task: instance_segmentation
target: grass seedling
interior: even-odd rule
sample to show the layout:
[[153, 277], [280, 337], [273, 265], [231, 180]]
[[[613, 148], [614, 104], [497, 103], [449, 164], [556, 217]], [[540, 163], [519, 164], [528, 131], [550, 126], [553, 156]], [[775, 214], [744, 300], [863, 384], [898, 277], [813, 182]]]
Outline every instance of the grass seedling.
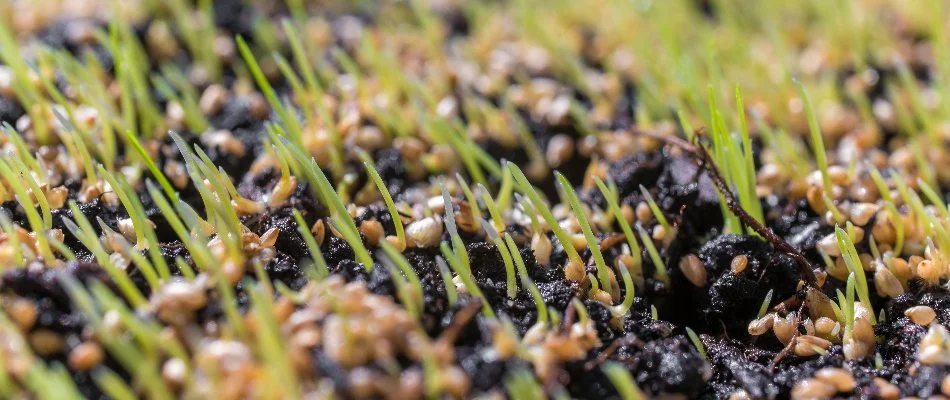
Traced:
[[639, 235], [656, 270], [656, 277], [660, 280], [669, 285], [669, 279], [666, 267], [659, 253], [650, 236], [640, 224], [636, 224], [636, 228]]
[[630, 249], [631, 255], [634, 260], [634, 265], [628, 266], [629, 267], [637, 269], [641, 267], [641, 250], [636, 238], [630, 225], [624, 216], [622, 211], [617, 202], [617, 192], [616, 185], [612, 183], [609, 188], [599, 177], [594, 176], [594, 181], [600, 191], [604, 197], [607, 203], [609, 208], [622, 231]]
[[[756, 193], [755, 170], [752, 151], [742, 98], [741, 91], [737, 86], [735, 92], [739, 118], [741, 145], [730, 135], [724, 119], [717, 105], [715, 96], [711, 86], [709, 92], [711, 127], [711, 133], [714, 157], [721, 170], [723, 177], [736, 192], [740, 204], [755, 220], [761, 223], [764, 221], [762, 208]], [[739, 232], [741, 225], [736, 217], [730, 214], [726, 224], [735, 232]], [[748, 233], [754, 233], [749, 228]]]
[[[408, 289], [411, 290], [404, 301], [408, 312], [418, 320], [420, 317], [423, 306], [423, 288], [420, 280], [415, 271], [400, 251], [385, 241], [381, 241], [380, 246], [383, 253], [377, 252], [377, 258], [395, 264], [395, 268], [390, 267], [390, 274], [400, 273], [406, 277], [398, 279], [405, 279], [408, 283]], [[397, 278], [393, 275], [394, 280]]]
[[[15, 265], [23, 265], [23, 253], [19, 239], [19, 237], [16, 232], [17, 227], [13, 224], [7, 212], [8, 211], [0, 211], [0, 225], [8, 241], [8, 245], [12, 249], [9, 260], [10, 264]], [[8, 267], [5, 265], [0, 266], [0, 271], [2, 271]]]
[[534, 281], [530, 277], [526, 268], [524, 261], [516, 244], [510, 235], [505, 233], [505, 241], [517, 267], [518, 271], [523, 287], [527, 288], [534, 301], [536, 307], [536, 311], [538, 315], [536, 325], [537, 329], [545, 329], [552, 319], [549, 315], [549, 311], [543, 297]]
[[[184, 0], [171, 0], [165, 3], [172, 13], [184, 43], [193, 59], [202, 66], [212, 81], [217, 79], [221, 73], [220, 61], [214, 50], [215, 28], [212, 0], [198, 0], [196, 9], [192, 9]], [[192, 16], [197, 15], [197, 22]]]
[[300, 397], [297, 374], [291, 362], [291, 358], [286, 356], [289, 350], [286, 345], [286, 339], [282, 334], [276, 317], [273, 312], [274, 308], [273, 295], [260, 287], [262, 285], [253, 285], [246, 283], [248, 296], [250, 297], [253, 314], [259, 322], [256, 327], [255, 335], [257, 347], [257, 354], [263, 361], [265, 373], [272, 379], [274, 384], [282, 387], [283, 394], [295, 399]]
[[129, 386], [118, 374], [107, 368], [100, 368], [93, 372], [92, 377], [98, 387], [107, 395], [111, 398], [119, 400], [134, 400], [138, 398], [134, 389]]
[[[366, 152], [360, 151], [360, 155], [367, 173], [376, 186], [382, 196], [393, 221], [397, 238], [403, 249], [406, 244], [405, 233], [400, 214], [397, 209], [391, 195], [382, 179], [378, 173], [371, 157]], [[476, 208], [473, 204], [473, 208]]]
[[525, 194], [530, 200], [534, 208], [544, 219], [547, 223], [549, 227], [561, 243], [571, 263], [583, 267], [584, 263], [576, 249], [571, 246], [571, 238], [563, 228], [561, 228], [551, 211], [543, 201], [540, 196], [534, 189], [520, 169], [513, 163], [507, 161], [507, 167], [517, 183], [521, 192]]
[[910, 189], [908, 185], [899, 172], [896, 172], [890, 175], [894, 183], [905, 204], [911, 211], [913, 216], [916, 217], [918, 227], [921, 228], [925, 237], [930, 237], [933, 233], [930, 215], [926, 210], [922, 201], [915, 191]]
[[479, 207], [479, 204], [471, 188], [467, 182], [460, 173], [456, 173], [456, 178], [459, 187], [463, 193], [467, 202], [469, 203], [471, 213], [474, 220], [478, 221], [482, 219], [482, 213]]
[[[833, 188], [828, 170], [828, 163], [822, 135], [811, 99], [804, 85], [799, 80], [794, 80], [805, 107], [805, 111], [810, 133], [810, 143], [818, 167], [821, 174], [824, 194], [830, 200], [834, 200]], [[832, 202], [829, 209], [833, 214], [840, 215], [840, 212]]]
[[307, 88], [306, 99], [307, 109], [315, 109], [321, 120], [329, 122], [324, 124], [330, 135], [334, 147], [330, 153], [330, 160], [335, 176], [340, 177], [343, 172], [343, 154], [344, 146], [337, 128], [329, 111], [324, 105], [322, 101], [324, 90], [310, 62], [307, 52], [295, 25], [286, 20], [282, 24], [298, 70], [303, 78]]
[[458, 295], [456, 287], [453, 281], [452, 273], [445, 260], [440, 256], [436, 256], [436, 262], [439, 268], [450, 306], [454, 306], [457, 302]]
[[21, 178], [20, 180], [26, 183], [29, 189], [29, 193], [39, 206], [41, 212], [44, 229], [52, 229], [52, 215], [50, 205], [48, 199], [38, 183], [31, 175], [31, 173], [23, 162], [19, 157], [7, 157], [5, 160], [16, 176]]
[[641, 400], [646, 398], [627, 369], [621, 364], [614, 362], [604, 363], [602, 369], [616, 389], [621, 398], [628, 400]]
[[835, 235], [843, 258], [848, 269], [855, 277], [855, 286], [859, 300], [869, 309], [870, 321], [872, 325], [876, 323], [869, 295], [867, 282], [863, 267], [853, 243], [850, 237], [846, 231], [836, 225], [835, 230]]
[[635, 297], [635, 289], [632, 277], [627, 267], [621, 262], [618, 269], [620, 270], [624, 286], [624, 297], [621, 304], [612, 307], [612, 310], [615, 316], [622, 317], [626, 315], [632, 307]]
[[64, 223], [67, 228], [95, 257], [99, 263], [116, 284], [123, 296], [136, 308], [144, 307], [148, 301], [131, 280], [126, 271], [120, 268], [113, 263], [108, 254], [103, 247], [90, 222], [80, 210], [74, 201], [70, 201], [69, 205], [76, 222], [68, 219], [64, 219]]
[[[517, 295], [518, 290], [517, 285], [515, 269], [512, 258], [512, 252], [518, 252], [517, 247], [511, 249], [506, 243], [490, 225], [486, 220], [478, 219], [489, 238], [495, 245], [502, 257], [506, 271], [506, 282], [507, 294], [509, 298], [514, 299]], [[506, 232], [506, 241], [509, 237]]]
[[757, 313], [756, 319], [762, 318], [767, 312], [773, 296], [774, 290], [770, 289], [766, 295]]
[[12, 188], [15, 194], [15, 198], [20, 205], [26, 215], [29, 224], [33, 232], [37, 232], [36, 239], [40, 253], [45, 259], [53, 260], [54, 258], [50, 249], [45, 235], [46, 225], [40, 215], [37, 211], [31, 197], [21, 182], [21, 177], [14, 173], [7, 161], [7, 157], [0, 157], [0, 175]]
[[329, 269], [325, 259], [313, 235], [306, 222], [298, 210], [294, 208], [293, 212], [294, 218], [297, 225], [297, 229], [307, 246], [309, 252], [312, 258], [312, 262], [315, 268], [308, 268], [307, 271], [311, 278], [318, 281], [325, 279], [329, 274]]
[[[570, 204], [581, 227], [596, 265], [600, 286], [607, 292], [612, 294], [613, 289], [608, 268], [601, 252], [599, 242], [594, 235], [588, 220], [586, 211], [581, 205], [576, 193], [571, 184], [560, 172], [555, 172], [556, 177], [560, 184], [562, 191]], [[569, 245], [564, 247], [570, 247]]]
[[659, 224], [663, 227], [667, 234], [672, 234], [673, 230], [672, 225], [668, 221], [663, 213], [660, 209], [655, 200], [648, 190], [643, 185], [639, 185], [639, 189], [649, 208]]
[[479, 298], [483, 301], [483, 313], [490, 318], [494, 318], [495, 316], [491, 306], [475, 282], [471, 271], [470, 260], [465, 245], [458, 232], [455, 222], [454, 207], [445, 185], [441, 185], [442, 196], [445, 206], [445, 216], [444, 221], [451, 238], [453, 248], [449, 248], [448, 243], [442, 242], [440, 246], [443, 255], [457, 275], [462, 279], [463, 283], [470, 294]]
[[522, 369], [509, 374], [506, 380], [505, 386], [512, 400], [529, 400], [545, 398], [545, 391], [537, 381], [532, 372]]
[[[444, 258], [455, 273], [461, 280], [468, 293], [482, 301], [482, 311], [484, 315], [490, 318], [496, 318], [490, 304], [475, 282], [471, 271], [461, 256], [452, 251], [447, 242], [441, 242], [440, 249]], [[445, 283], [450, 284], [451, 280]]]
[[183, 109], [185, 126], [192, 132], [199, 134], [203, 133], [208, 130], [211, 125], [202, 113], [198, 103], [197, 96], [194, 92], [194, 88], [186, 80], [183, 87], [181, 82], [174, 81], [180, 94], [176, 90], [169, 82], [174, 80], [170, 76], [177, 76], [181, 72], [168, 67], [163, 69], [163, 73], [164, 77], [154, 76], [151, 78], [152, 84], [162, 95], [171, 102], [177, 103]]
[[487, 209], [493, 225], [494, 230], [497, 232], [504, 232], [507, 226], [506, 225], [501, 210], [502, 210], [491, 196], [488, 190], [481, 184], [476, 185], [476, 190], [480, 193], [483, 203]]
[[901, 254], [903, 247], [904, 235], [904, 228], [900, 214], [895, 204], [889, 188], [879, 170], [871, 163], [868, 162], [865, 165], [872, 179], [884, 204], [884, 207], [888, 212], [891, 219], [891, 224], [895, 230], [895, 237], [894, 254]]
[[125, 138], [129, 144], [152, 175], [158, 182], [167, 197], [173, 199], [177, 198], [177, 193], [172, 185], [163, 172], [158, 167], [148, 154], [144, 147], [134, 134], [130, 130], [126, 130]]
[[844, 327], [843, 340], [847, 341], [851, 339], [854, 327], [855, 311], [855, 273], [850, 273], [847, 280], [845, 294], [837, 289], [837, 296], [839, 301], [839, 305], [836, 309], [839, 319]]
[[303, 147], [302, 134], [302, 130], [299, 120], [292, 110], [287, 109], [277, 96], [276, 92], [267, 79], [256, 60], [253, 54], [242, 37], [238, 36], [236, 39], [237, 46], [257, 85], [267, 100], [272, 109], [276, 112], [278, 116], [283, 123], [290, 138], [297, 146]]
[[371, 272], [374, 264], [371, 256], [363, 244], [356, 226], [345, 205], [313, 158], [308, 159], [300, 149], [292, 144], [285, 138], [271, 137], [280, 152], [296, 161], [291, 165], [298, 175], [303, 175], [315, 190], [318, 197], [325, 204], [329, 205], [334, 219], [341, 222], [335, 224], [336, 228], [353, 249], [356, 255], [357, 261], [361, 262], [367, 270]]
[[35, 126], [34, 131], [40, 143], [44, 144], [49, 142], [49, 130], [45, 118], [38, 116], [38, 111], [44, 107], [45, 103], [37, 88], [30, 83], [30, 69], [21, 53], [15, 36], [7, 24], [0, 24], [0, 60], [14, 72], [11, 85], [20, 104], [31, 105], [25, 108]]
[[684, 327], [690, 340], [699, 352], [702, 357], [708, 362], [709, 360], [706, 350], [703, 343], [695, 332], [689, 327]]

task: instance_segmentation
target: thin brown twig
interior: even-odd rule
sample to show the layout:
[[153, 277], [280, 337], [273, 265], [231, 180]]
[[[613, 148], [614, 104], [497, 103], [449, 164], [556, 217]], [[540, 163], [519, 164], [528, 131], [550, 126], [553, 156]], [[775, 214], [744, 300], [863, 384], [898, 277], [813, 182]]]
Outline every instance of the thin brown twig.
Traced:
[[472, 321], [482, 306], [482, 300], [479, 299], [468, 304], [456, 312], [450, 325], [443, 331], [438, 340], [443, 341], [450, 344], [455, 342], [462, 329]]
[[595, 358], [585, 363], [584, 368], [589, 371], [603, 363], [621, 347], [629, 345], [636, 345], [642, 348], [644, 344], [636, 335], [628, 335], [618, 339], [613, 342], [606, 348]]
[[693, 144], [674, 136], [663, 135], [652, 131], [633, 128], [632, 132], [637, 135], [647, 136], [678, 147], [694, 158], [698, 165], [708, 172], [713, 183], [722, 194], [728, 208], [740, 221], [771, 243], [776, 249], [789, 255], [798, 263], [802, 280], [809, 286], [815, 286], [816, 278], [810, 262], [801, 252], [761, 223], [744, 210], [725, 181], [719, 169], [705, 147], [699, 144]]

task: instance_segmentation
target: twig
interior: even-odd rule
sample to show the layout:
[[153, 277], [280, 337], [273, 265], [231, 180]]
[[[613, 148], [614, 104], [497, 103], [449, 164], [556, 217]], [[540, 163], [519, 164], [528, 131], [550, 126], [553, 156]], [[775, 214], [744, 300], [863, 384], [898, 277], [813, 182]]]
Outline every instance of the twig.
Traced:
[[590, 361], [586, 362], [584, 366], [585, 370], [590, 371], [604, 362], [620, 348], [620, 347], [630, 345], [636, 345], [641, 348], [642, 348], [644, 344], [636, 335], [628, 335], [614, 341], [596, 357]]
[[776, 249], [789, 255], [798, 263], [802, 280], [809, 286], [815, 286], [816, 279], [810, 263], [804, 255], [797, 249], [754, 218], [748, 212], [744, 210], [723, 178], [720, 171], [706, 148], [699, 144], [695, 145], [677, 137], [664, 135], [655, 132], [633, 128], [632, 133], [636, 135], [641, 135], [650, 137], [678, 147], [694, 158], [699, 166], [708, 172], [712, 181], [723, 196], [730, 211], [739, 218], [741, 222], [770, 242]]
[[463, 328], [469, 324], [475, 317], [482, 306], [482, 299], [475, 299], [478, 301], [474, 301], [466, 305], [456, 312], [451, 323], [441, 334], [438, 340], [450, 344], [454, 343]]

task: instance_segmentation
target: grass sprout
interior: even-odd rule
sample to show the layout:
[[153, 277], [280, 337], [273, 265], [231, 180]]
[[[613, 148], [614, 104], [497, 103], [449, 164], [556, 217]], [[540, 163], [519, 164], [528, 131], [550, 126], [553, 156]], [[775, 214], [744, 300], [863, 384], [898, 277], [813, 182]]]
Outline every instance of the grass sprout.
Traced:
[[594, 177], [594, 181], [604, 197], [607, 203], [609, 208], [622, 231], [630, 249], [631, 255], [634, 260], [634, 265], [628, 266], [634, 268], [640, 268], [642, 255], [640, 247], [629, 223], [624, 216], [620, 207], [617, 203], [617, 196], [616, 184], [611, 184], [610, 188], [598, 177]]
[[384, 201], [391, 216], [395, 229], [397, 238], [401, 246], [405, 247], [406, 243], [405, 232], [401, 217], [390, 193], [382, 179], [377, 171], [372, 159], [367, 153], [361, 151], [359, 154], [364, 164], [366, 171], [376, 186], [382, 196]]
[[291, 166], [299, 175], [303, 175], [312, 186], [323, 203], [329, 205], [334, 219], [341, 222], [334, 225], [354, 250], [357, 259], [368, 271], [372, 271], [374, 263], [368, 251], [363, 244], [355, 224], [342, 200], [336, 193], [331, 184], [313, 158], [308, 159], [301, 150], [282, 137], [272, 139], [281, 153], [287, 155], [295, 161]]
[[649, 208], [660, 225], [664, 228], [667, 233], [673, 233], [673, 228], [666, 218], [662, 211], [660, 209], [655, 200], [648, 190], [642, 185], [640, 185], [639, 188], [642, 195], [646, 201]]
[[689, 327], [684, 327], [690, 340], [699, 352], [702, 357], [707, 361], [709, 360], [705, 347], [700, 339], [696, 333]]
[[385, 241], [381, 241], [380, 246], [383, 253], [376, 253], [380, 256], [386, 255], [386, 257], [377, 257], [395, 265], [396, 268], [390, 268], [391, 274], [400, 273], [405, 276], [406, 281], [408, 282], [410, 291], [405, 299], [407, 311], [417, 319], [420, 317], [423, 305], [423, 288], [420, 280], [415, 271], [400, 251]]
[[458, 295], [457, 292], [456, 287], [452, 279], [452, 273], [445, 260], [440, 256], [436, 256], [436, 262], [439, 268], [444, 285], [450, 305], [454, 306], [457, 302]]
[[520, 191], [526, 195], [530, 200], [535, 210], [539, 212], [547, 223], [549, 227], [561, 243], [571, 262], [583, 265], [583, 261], [576, 249], [572, 247], [570, 237], [564, 229], [560, 226], [550, 210], [542, 200], [540, 196], [530, 184], [524, 174], [515, 164], [508, 162], [507, 167], [513, 176], [519, 187]]
[[604, 372], [608, 377], [620, 395], [621, 398], [629, 400], [641, 400], [647, 398], [639, 388], [629, 371], [621, 364], [613, 362], [603, 364], [602, 368]]
[[[833, 188], [828, 169], [828, 163], [822, 135], [814, 108], [810, 97], [804, 85], [799, 81], [795, 79], [794, 83], [797, 87], [803, 102], [810, 133], [810, 144], [822, 178], [822, 184], [825, 196], [829, 199], [834, 199]], [[840, 215], [835, 205], [831, 203], [829, 209], [833, 214]]]
[[293, 209], [293, 215], [297, 225], [297, 229], [306, 244], [313, 261], [314, 268], [308, 269], [310, 276], [317, 281], [325, 279], [329, 274], [329, 268], [317, 242], [299, 210]]
[[[594, 235], [588, 220], [585, 209], [582, 207], [576, 193], [571, 184], [560, 172], [555, 172], [556, 177], [560, 184], [562, 190], [573, 210], [588, 243], [588, 247], [594, 259], [598, 274], [598, 278], [602, 287], [609, 293], [613, 292], [609, 271], [600, 249], [599, 242]], [[564, 247], [571, 247], [569, 244]]]
[[669, 279], [666, 267], [658, 251], [651, 238], [644, 228], [638, 224], [636, 226], [639, 235], [656, 270], [656, 277], [665, 283], [669, 284]]
[[[506, 272], [506, 285], [508, 297], [512, 299], [516, 297], [518, 292], [515, 268], [513, 264], [512, 256], [512, 252], [517, 252], [517, 246], [513, 249], [509, 247], [506, 243], [490, 225], [486, 220], [478, 219], [489, 238], [495, 245], [502, 257]], [[505, 237], [506, 241], [510, 236], [506, 233]]]
[[771, 302], [773, 296], [774, 290], [770, 289], [766, 295], [756, 315], [756, 319], [759, 319], [765, 316]]
[[505, 386], [509, 394], [513, 400], [528, 400], [544, 398], [545, 391], [535, 378], [533, 374], [529, 371], [524, 369], [520, 369], [509, 374], [505, 382]]
[[854, 276], [856, 292], [862, 303], [871, 311], [869, 314], [871, 325], [875, 324], [875, 319], [870, 300], [867, 281], [862, 265], [850, 236], [844, 229], [837, 226], [835, 228], [835, 235], [843, 258], [848, 269]]

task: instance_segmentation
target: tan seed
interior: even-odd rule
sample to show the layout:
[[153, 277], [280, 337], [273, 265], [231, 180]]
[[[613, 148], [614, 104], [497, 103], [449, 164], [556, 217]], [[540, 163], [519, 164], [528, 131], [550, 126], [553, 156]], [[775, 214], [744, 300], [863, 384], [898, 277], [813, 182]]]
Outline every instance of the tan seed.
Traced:
[[601, 289], [593, 290], [587, 295], [593, 300], [599, 302], [606, 305], [611, 305], [613, 304], [611, 295], [605, 291]]
[[874, 385], [876, 386], [877, 391], [877, 398], [884, 400], [895, 400], [899, 398], [900, 394], [899, 388], [895, 385], [879, 377], [875, 377], [873, 380]]
[[945, 395], [950, 396], [950, 375], [946, 375], [948, 376], [945, 376], [941, 383], [941, 392]]
[[561, 165], [572, 158], [575, 150], [574, 140], [565, 134], [558, 134], [551, 138], [546, 151], [545, 158], [548, 164], [552, 167], [557, 167]]
[[743, 272], [747, 268], [748, 264], [748, 257], [745, 255], [738, 255], [732, 259], [730, 265], [730, 269], [733, 274], [739, 274]]
[[382, 224], [376, 220], [365, 220], [360, 225], [360, 232], [365, 236], [367, 243], [374, 247], [378, 245], [380, 240], [385, 234]]
[[571, 243], [574, 248], [579, 252], [585, 251], [588, 247], [587, 240], [583, 233], [576, 233], [571, 236]]
[[776, 316], [774, 322], [773, 331], [775, 335], [783, 344], [787, 344], [795, 334], [797, 328], [796, 319], [796, 312], [792, 312], [784, 318]]
[[770, 330], [773, 326], [775, 318], [774, 314], [768, 314], [760, 318], [756, 319], [750, 322], [747, 328], [749, 334], [754, 336], [758, 336], [764, 334]]
[[463, 398], [468, 393], [471, 386], [471, 382], [466, 373], [458, 367], [450, 367], [449, 369], [444, 371], [444, 375], [442, 375], [442, 380], [443, 388], [447, 393], [456, 398]]
[[794, 348], [796, 355], [804, 357], [814, 356], [820, 353], [818, 351], [826, 349], [831, 345], [831, 342], [816, 336], [810, 335], [802, 335], [797, 337], [795, 348]]
[[20, 298], [16, 298], [7, 304], [7, 310], [8, 314], [21, 331], [26, 332], [30, 330], [36, 322], [38, 313], [35, 305], [31, 301]]
[[942, 273], [941, 269], [937, 265], [937, 264], [928, 259], [923, 259], [917, 266], [917, 276], [918, 276], [930, 284], [934, 284], [938, 283]]
[[792, 399], [799, 400], [825, 399], [829, 398], [835, 394], [836, 390], [834, 386], [830, 384], [817, 379], [805, 379], [800, 381], [793, 387], [791, 395]]
[[841, 329], [837, 322], [827, 317], [820, 317], [815, 322], [815, 330], [816, 334], [820, 336], [827, 337], [836, 336], [837, 332], [835, 332], [836, 328]]
[[696, 287], [705, 287], [708, 280], [708, 274], [701, 260], [695, 254], [689, 254], [683, 257], [679, 263], [679, 268], [687, 279]]
[[550, 262], [551, 254], [553, 250], [553, 246], [549, 238], [545, 235], [535, 233], [531, 241], [531, 248], [539, 265], [544, 266], [549, 266]]
[[652, 217], [652, 212], [646, 202], [639, 202], [636, 207], [635, 212], [637, 219], [640, 223], [644, 223], [649, 222]]
[[879, 295], [883, 297], [889, 297], [894, 298], [904, 293], [903, 287], [900, 282], [888, 268], [881, 266], [880, 265], [874, 275], [875, 288]]
[[297, 187], [297, 178], [291, 175], [286, 177], [286, 179], [280, 179], [274, 187], [268, 200], [268, 205], [271, 207], [278, 207], [286, 201]]
[[213, 116], [220, 112], [228, 97], [228, 90], [223, 86], [219, 84], [213, 84], [208, 86], [202, 94], [199, 100], [199, 108], [204, 115]]
[[263, 233], [260, 238], [260, 245], [265, 248], [272, 247], [275, 245], [280, 233], [280, 229], [276, 227], [273, 227]]
[[832, 385], [836, 388], [838, 392], [851, 392], [856, 386], [856, 382], [852, 374], [848, 371], [842, 368], [826, 367], [818, 371], [815, 375], [816, 378], [824, 382]]
[[911, 319], [912, 322], [917, 325], [926, 326], [933, 322], [936, 316], [935, 310], [928, 306], [914, 306], [905, 310], [904, 315]]
[[853, 332], [853, 337], [857, 340], [861, 341], [865, 343], [871, 344], [875, 343], [875, 339], [873, 327], [867, 319], [861, 318], [855, 318]]
[[65, 347], [65, 340], [58, 334], [52, 331], [44, 329], [41, 329], [34, 332], [29, 335], [29, 342], [38, 355], [49, 356], [59, 352]]
[[881, 207], [872, 203], [858, 203], [853, 205], [850, 211], [850, 218], [853, 223], [858, 226], [865, 226]]
[[71, 368], [80, 371], [87, 371], [100, 364], [104, 358], [104, 354], [101, 346], [93, 342], [85, 342], [75, 347], [71, 352], [70, 351], [68, 362]]
[[311, 232], [313, 235], [316, 242], [317, 246], [322, 246], [325, 239], [326, 230], [325, 225], [322, 219], [318, 219], [311, 228]]
[[433, 217], [429, 217], [413, 222], [406, 227], [405, 231], [407, 238], [408, 244], [423, 248], [437, 246], [440, 242], [443, 231], [442, 223]]
[[565, 267], [565, 278], [573, 282], [583, 282], [587, 278], [586, 271], [582, 262], [573, 260], [570, 260]]

